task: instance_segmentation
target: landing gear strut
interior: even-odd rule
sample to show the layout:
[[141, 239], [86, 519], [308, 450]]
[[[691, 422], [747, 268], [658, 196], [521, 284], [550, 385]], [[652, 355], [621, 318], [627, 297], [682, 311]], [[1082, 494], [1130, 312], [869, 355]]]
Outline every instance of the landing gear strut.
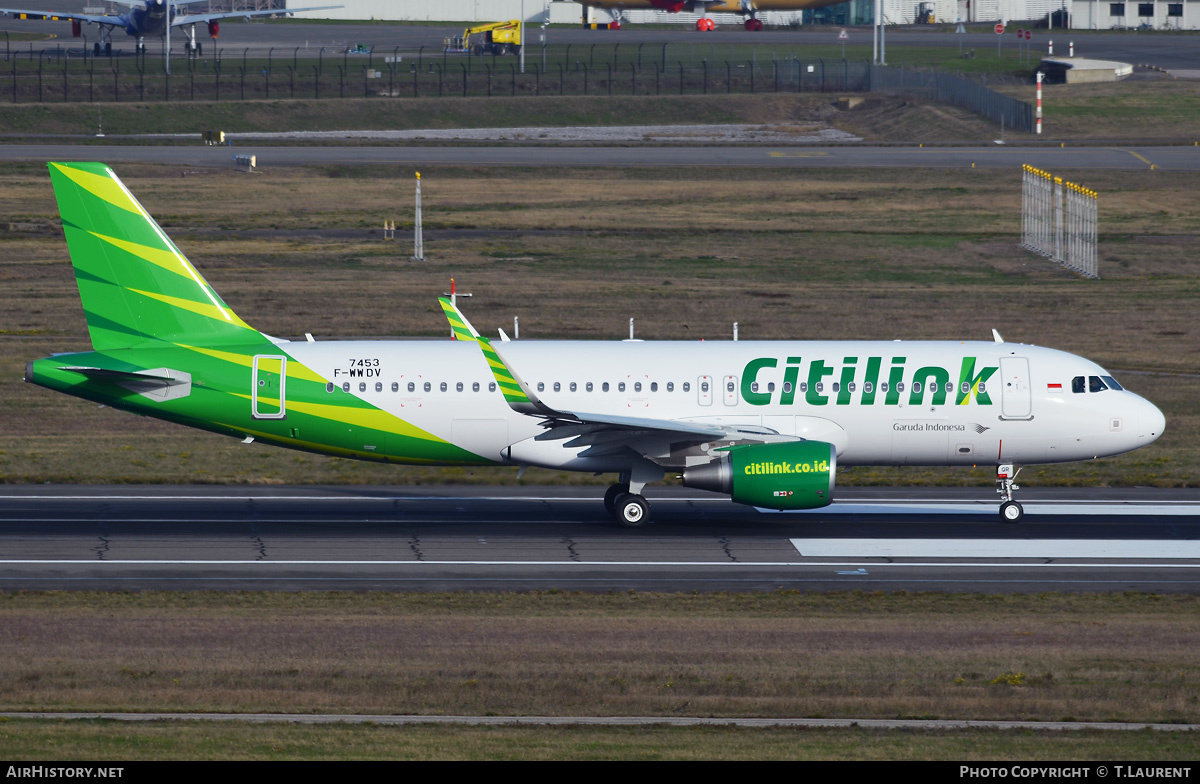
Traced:
[[1024, 513], [1022, 505], [1013, 499], [1013, 493], [1020, 488], [1015, 481], [1022, 467], [1016, 467], [1015, 472], [1013, 464], [1003, 464], [998, 466], [996, 482], [1000, 485], [997, 491], [1001, 497], [1001, 505], [999, 510], [1002, 521], [1009, 523], [1016, 523], [1022, 519]]

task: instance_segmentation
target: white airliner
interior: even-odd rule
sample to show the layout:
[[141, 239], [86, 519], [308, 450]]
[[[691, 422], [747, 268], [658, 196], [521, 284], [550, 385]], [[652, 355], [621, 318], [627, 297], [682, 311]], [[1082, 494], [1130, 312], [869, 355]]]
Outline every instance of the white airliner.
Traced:
[[1012, 496], [1017, 464], [1068, 462], [1116, 455], [1150, 444], [1164, 432], [1164, 416], [1154, 405], [1121, 387], [1107, 371], [1087, 359], [1048, 348], [1000, 342], [912, 341], [640, 342], [488, 340], [476, 331], [448, 298], [441, 299], [456, 341], [287, 341], [262, 334], [234, 314], [106, 165], [95, 163], [51, 163], [50, 169], [94, 350], [39, 359], [27, 365], [25, 380], [119, 408], [253, 441], [366, 460], [426, 464], [502, 464], [619, 475], [605, 495], [606, 506], [622, 526], [635, 527], [650, 519], [644, 486], [675, 474], [688, 486], [726, 493], [736, 502], [772, 509], [813, 509], [831, 503], [838, 465], [997, 466], [1002, 519], [1017, 522], [1024, 512]]

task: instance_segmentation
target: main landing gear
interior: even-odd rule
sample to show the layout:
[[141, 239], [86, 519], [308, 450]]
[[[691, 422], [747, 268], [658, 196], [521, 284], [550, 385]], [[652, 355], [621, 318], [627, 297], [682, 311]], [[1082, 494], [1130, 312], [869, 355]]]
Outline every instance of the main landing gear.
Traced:
[[648, 522], [650, 515], [649, 505], [645, 498], [639, 493], [631, 493], [629, 483], [611, 485], [607, 490], [604, 497], [605, 508], [623, 528], [637, 528]]
[[1002, 521], [1009, 523], [1016, 523], [1022, 519], [1024, 513], [1022, 505], [1013, 499], [1013, 492], [1020, 487], [1014, 483], [1021, 469], [1017, 466], [1015, 472], [1013, 464], [1003, 464], [998, 466], [996, 480], [1000, 485], [997, 491], [1001, 497], [1001, 504], [999, 511]]

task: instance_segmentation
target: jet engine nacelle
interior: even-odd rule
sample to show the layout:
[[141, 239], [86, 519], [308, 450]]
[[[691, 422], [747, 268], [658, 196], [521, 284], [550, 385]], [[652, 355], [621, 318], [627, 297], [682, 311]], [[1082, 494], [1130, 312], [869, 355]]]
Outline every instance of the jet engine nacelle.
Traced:
[[818, 441], [741, 445], [728, 448], [725, 456], [706, 464], [686, 468], [683, 474], [683, 485], [729, 494], [734, 502], [760, 507], [784, 510], [821, 508], [831, 503], [836, 473], [836, 448], [832, 444]]

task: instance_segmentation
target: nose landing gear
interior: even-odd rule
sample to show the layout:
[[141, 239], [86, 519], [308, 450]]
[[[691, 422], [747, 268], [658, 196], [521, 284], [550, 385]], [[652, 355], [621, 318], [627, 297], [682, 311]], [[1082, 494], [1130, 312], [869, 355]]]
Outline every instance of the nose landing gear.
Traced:
[[1013, 464], [1002, 464], [997, 467], [997, 482], [1000, 486], [997, 490], [1001, 497], [1001, 504], [999, 511], [1002, 521], [1009, 523], [1016, 523], [1022, 519], [1024, 513], [1022, 505], [1013, 499], [1014, 491], [1019, 489], [1019, 485], [1014, 483], [1022, 467], [1016, 467], [1015, 472]]

